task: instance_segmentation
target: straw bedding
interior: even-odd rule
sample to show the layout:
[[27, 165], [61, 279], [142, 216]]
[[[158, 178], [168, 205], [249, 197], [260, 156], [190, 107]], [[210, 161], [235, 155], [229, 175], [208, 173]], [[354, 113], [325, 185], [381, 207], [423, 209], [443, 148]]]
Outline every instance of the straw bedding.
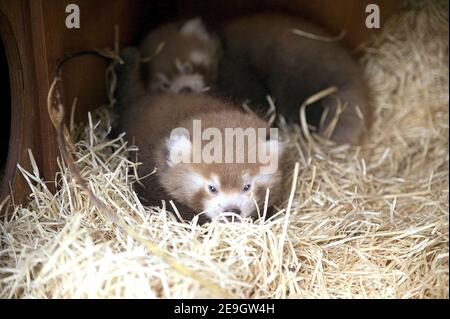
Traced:
[[[173, 216], [173, 207], [167, 202], [165, 208], [150, 208], [141, 203], [131, 186], [137, 179], [132, 159], [137, 149], [125, 143], [122, 136], [112, 140], [107, 137], [110, 121], [108, 108], [101, 108], [91, 117], [72, 153], [93, 191], [143, 238], [157, 245], [158, 249], [174, 258], [175, 264], [148, 250], [105, 216], [74, 183], [66, 166], [62, 162], [56, 180], [59, 190], [54, 196], [42, 182], [35, 164], [33, 171], [20, 170], [31, 186], [31, 202], [26, 206], [13, 206], [10, 202], [12, 213], [0, 223], [0, 296], [4, 298], [100, 298], [104, 297], [179, 298], [223, 297], [256, 298], [448, 298], [449, 157], [448, 152], [448, 15], [438, 5], [429, 5], [419, 10], [409, 10], [390, 20], [381, 34], [364, 45], [362, 62], [373, 91], [375, 110], [373, 127], [367, 144], [363, 147], [336, 146], [317, 138], [306, 142], [291, 133], [292, 148], [298, 165], [292, 179], [285, 182], [294, 186], [279, 214], [267, 221], [224, 223], [215, 220], [203, 226], [192, 223], [179, 223]], [[194, 272], [195, 276], [187, 275], [173, 265], [180, 265]], [[220, 287], [219, 291], [211, 289], [204, 281]]]

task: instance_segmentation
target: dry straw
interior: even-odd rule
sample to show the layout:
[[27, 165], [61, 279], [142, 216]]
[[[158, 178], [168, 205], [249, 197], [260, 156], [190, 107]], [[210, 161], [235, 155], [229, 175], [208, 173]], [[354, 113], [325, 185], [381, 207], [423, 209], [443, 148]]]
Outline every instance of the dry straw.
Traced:
[[[310, 133], [308, 141], [299, 138], [301, 127], [290, 128], [291, 145], [298, 163], [292, 177], [286, 183], [294, 186], [279, 214], [266, 221], [226, 223], [215, 220], [203, 226], [193, 223], [178, 223], [169, 202], [162, 208], [148, 208], [138, 198], [131, 185], [137, 181], [136, 166], [131, 160], [137, 149], [126, 144], [122, 136], [112, 140], [108, 138], [110, 117], [103, 107], [89, 118], [89, 123], [71, 153], [90, 189], [142, 238], [157, 244], [157, 248], [231, 296], [247, 298], [329, 298], [448, 298], [448, 185], [449, 162], [448, 147], [448, 15], [438, 5], [428, 5], [421, 9], [407, 11], [389, 21], [382, 34], [365, 44], [363, 63], [373, 92], [375, 111], [373, 127], [367, 145], [360, 147], [336, 146]], [[32, 171], [20, 169], [31, 187], [31, 202], [26, 206], [11, 207], [12, 213], [0, 223], [0, 296], [4, 298], [65, 298], [138, 297], [189, 298], [218, 297], [195, 278], [184, 275], [108, 219], [75, 183], [67, 166], [61, 162], [56, 181], [59, 191], [53, 195], [42, 181], [31, 154]]]

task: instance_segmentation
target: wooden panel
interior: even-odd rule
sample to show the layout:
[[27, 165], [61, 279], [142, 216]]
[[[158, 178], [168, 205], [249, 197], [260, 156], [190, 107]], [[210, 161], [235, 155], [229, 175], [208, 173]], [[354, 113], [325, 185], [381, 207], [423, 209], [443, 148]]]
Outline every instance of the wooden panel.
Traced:
[[[130, 44], [138, 33], [137, 29], [142, 25], [150, 27], [159, 23], [157, 18], [153, 24], [148, 22], [156, 2], [112, 0], [91, 1], [87, 0], [76, 1], [80, 8], [81, 16], [81, 29], [67, 29], [65, 25], [66, 13], [66, 5], [74, 1], [64, 0], [1, 0], [0, 5], [0, 27], [1, 35], [6, 47], [10, 76], [12, 99], [12, 123], [9, 146], [8, 162], [5, 177], [2, 181], [0, 192], [0, 200], [7, 194], [12, 185], [16, 199], [25, 198], [29, 192], [28, 187], [16, 169], [17, 163], [29, 170], [28, 148], [32, 150], [44, 180], [53, 180], [57, 169], [56, 159], [59, 154], [55, 141], [55, 134], [47, 113], [47, 95], [57, 61], [63, 57], [65, 53], [96, 47], [113, 47], [115, 24], [120, 26], [120, 45]], [[64, 69], [63, 82], [63, 98], [68, 108], [74, 97], [78, 97], [77, 112], [77, 120], [84, 120], [87, 112], [106, 101], [104, 73], [106, 64], [100, 58], [84, 57], [70, 62]], [[167, 16], [171, 13], [168, 6], [163, 6]]]
[[[114, 43], [114, 29], [117, 24], [120, 29], [120, 44], [129, 43], [136, 32], [137, 25], [136, 21], [139, 10], [139, 3], [135, 1], [107, 0], [98, 1], [80, 0], [75, 2], [68, 0], [33, 0], [32, 5], [32, 12], [36, 30], [43, 30], [37, 32], [36, 41], [44, 41], [44, 49], [46, 53], [42, 61], [38, 60], [36, 64], [41, 68], [40, 73], [49, 79], [53, 76], [55, 64], [65, 53], [88, 49], [93, 47], [100, 48], [108, 47], [113, 49]], [[105, 87], [104, 71], [106, 63], [100, 59], [93, 57], [80, 57], [65, 66], [63, 77], [63, 94], [66, 105], [70, 106], [74, 98], [78, 99], [77, 110], [77, 120], [84, 120], [88, 111], [106, 101], [104, 93]], [[68, 14], [64, 10], [69, 3], [76, 3], [80, 9], [80, 29], [68, 29], [65, 25], [65, 21]], [[49, 80], [44, 85], [49, 86]]]
[[42, 155], [37, 132], [39, 132], [39, 115], [36, 108], [36, 94], [34, 72], [34, 66], [32, 56], [31, 35], [29, 31], [29, 12], [22, 2], [11, 0], [2, 0], [0, 4], [0, 33], [6, 52], [9, 69], [11, 96], [11, 127], [8, 156], [5, 172], [0, 191], [0, 200], [9, 194], [10, 187], [14, 189], [14, 201], [19, 202], [24, 200], [29, 192], [26, 182], [17, 172], [16, 165], [20, 164], [27, 169], [31, 169], [27, 149], [31, 149], [38, 163], [43, 166]]
[[10, 132], [11, 114], [11, 100], [10, 96], [9, 75], [9, 69], [6, 54], [6, 52], [0, 35], [0, 82], [2, 86], [2, 94], [0, 94], [0, 109], [1, 113], [0, 118], [0, 183], [1, 183], [5, 168], [8, 152]]

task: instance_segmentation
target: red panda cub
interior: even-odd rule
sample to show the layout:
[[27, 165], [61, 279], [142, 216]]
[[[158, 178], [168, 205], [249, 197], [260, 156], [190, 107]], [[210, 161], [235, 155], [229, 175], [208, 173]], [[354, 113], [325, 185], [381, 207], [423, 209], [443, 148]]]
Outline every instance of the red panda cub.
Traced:
[[140, 50], [144, 59], [148, 57], [143, 69], [147, 84], [147, 90], [152, 93], [165, 92], [178, 93], [182, 92], [187, 93], [203, 93], [209, 89], [209, 84], [215, 81], [217, 75], [218, 63], [220, 57], [221, 47], [219, 39], [215, 34], [208, 31], [200, 17], [182, 22], [176, 22], [165, 24], [150, 32], [142, 41], [140, 45]]
[[[337, 92], [306, 108], [306, 115], [308, 123], [316, 127], [319, 133], [323, 133], [338, 109], [338, 99], [346, 109], [340, 114], [339, 120], [331, 138], [339, 143], [359, 144], [367, 131], [369, 124], [370, 111], [366, 85], [359, 66], [345, 49], [335, 42], [312, 39], [294, 34], [294, 28], [322, 37], [328, 36], [322, 29], [298, 18], [281, 14], [261, 13], [238, 18], [225, 24], [222, 31], [223, 49], [223, 57], [219, 71], [218, 86], [222, 95], [233, 97], [237, 103], [247, 99], [256, 106], [266, 105], [266, 95], [270, 95], [274, 98], [279, 114], [283, 115], [288, 122], [299, 122], [299, 108], [307, 98], [321, 91], [333, 86], [337, 87]], [[325, 121], [321, 121], [323, 113], [328, 107], [329, 111]]]
[[284, 159], [283, 143], [279, 139], [274, 128], [269, 128], [267, 123], [256, 116], [242, 112], [237, 108], [219, 99], [201, 94], [170, 94], [166, 93], [146, 94], [142, 88], [135, 97], [127, 97], [126, 94], [136, 94], [135, 87], [140, 85], [138, 78], [139, 53], [132, 49], [127, 49], [121, 55], [125, 62], [118, 73], [118, 83], [121, 93], [122, 113], [120, 117], [120, 130], [125, 132], [128, 140], [139, 147], [138, 162], [142, 163], [137, 170], [140, 176], [149, 175], [156, 167], [156, 172], [142, 180], [142, 186], [137, 188], [138, 193], [152, 205], [160, 205], [162, 200], [173, 200], [177, 208], [185, 219], [192, 218], [195, 213], [204, 213], [200, 216], [213, 218], [222, 213], [236, 214], [242, 217], [256, 217], [258, 210], [262, 216], [267, 189], [269, 189], [269, 207], [280, 202], [283, 193]]

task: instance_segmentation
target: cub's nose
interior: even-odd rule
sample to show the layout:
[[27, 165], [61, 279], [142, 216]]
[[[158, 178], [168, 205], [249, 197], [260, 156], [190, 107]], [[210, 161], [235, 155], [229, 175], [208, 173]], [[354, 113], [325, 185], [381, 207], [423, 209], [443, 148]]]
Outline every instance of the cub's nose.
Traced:
[[241, 210], [237, 207], [229, 207], [227, 208], [223, 211], [228, 212], [229, 212], [239, 215], [241, 214]]
[[182, 87], [180, 90], [180, 93], [190, 93], [192, 92], [192, 88], [188, 86], [184, 86], [186, 87]]

